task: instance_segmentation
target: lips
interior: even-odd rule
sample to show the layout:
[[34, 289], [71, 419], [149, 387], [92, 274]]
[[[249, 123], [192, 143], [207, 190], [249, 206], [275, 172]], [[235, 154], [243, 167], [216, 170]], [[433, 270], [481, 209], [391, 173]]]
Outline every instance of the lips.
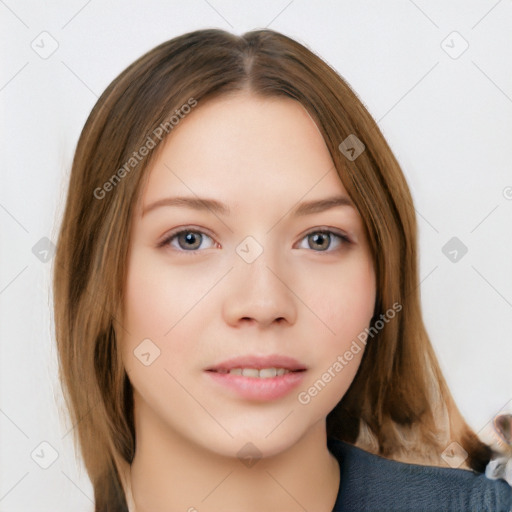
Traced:
[[260, 370], [268, 368], [282, 368], [291, 372], [303, 371], [308, 368], [295, 359], [284, 355], [269, 355], [265, 356], [249, 355], [247, 356], [241, 356], [227, 360], [213, 366], [206, 368], [205, 371], [224, 373], [236, 368], [256, 369]]
[[206, 369], [204, 373], [206, 385], [214, 384], [216, 397], [223, 395], [232, 398], [261, 402], [278, 400], [287, 396], [303, 382], [305, 378], [307, 367], [295, 359], [285, 356], [278, 355], [260, 356], [252, 355], [229, 359]]

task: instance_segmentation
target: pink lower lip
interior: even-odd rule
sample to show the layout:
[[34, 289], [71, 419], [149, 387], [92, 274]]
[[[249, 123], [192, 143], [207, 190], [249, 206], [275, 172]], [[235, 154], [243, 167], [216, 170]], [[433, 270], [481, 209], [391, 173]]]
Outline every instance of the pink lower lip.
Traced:
[[286, 395], [299, 385], [303, 378], [306, 371], [292, 372], [279, 376], [264, 379], [233, 374], [208, 371], [206, 373], [215, 381], [220, 384], [235, 391], [238, 395], [250, 400], [276, 400]]

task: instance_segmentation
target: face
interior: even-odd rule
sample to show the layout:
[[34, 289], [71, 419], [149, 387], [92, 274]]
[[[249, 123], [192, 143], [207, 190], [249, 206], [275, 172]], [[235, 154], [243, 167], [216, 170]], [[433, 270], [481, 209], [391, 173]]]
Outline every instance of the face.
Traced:
[[[134, 390], [136, 413], [147, 415], [171, 437], [184, 439], [219, 454], [233, 456], [249, 440], [265, 455], [273, 455], [293, 445], [332, 410], [345, 393], [357, 372], [364, 349], [352, 343], [371, 321], [375, 300], [375, 276], [363, 222], [342, 184], [319, 129], [299, 102], [286, 98], [262, 99], [245, 92], [200, 103], [171, 133], [152, 164], [133, 216], [121, 343], [123, 361]], [[305, 208], [304, 204], [335, 197], [343, 198], [335, 206]], [[225, 206], [180, 200], [176, 197], [213, 200]], [[227, 367], [247, 369], [239, 376], [239, 370], [223, 374]]]

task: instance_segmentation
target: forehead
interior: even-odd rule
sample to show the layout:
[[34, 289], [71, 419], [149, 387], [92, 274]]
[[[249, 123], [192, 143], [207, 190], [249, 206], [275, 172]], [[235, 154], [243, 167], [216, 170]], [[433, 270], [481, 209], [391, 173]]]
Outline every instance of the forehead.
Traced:
[[241, 206], [253, 200], [260, 205], [290, 198], [295, 201], [327, 195], [346, 194], [324, 140], [316, 124], [303, 106], [299, 102], [287, 97], [263, 98], [244, 91], [199, 103], [197, 107], [181, 120], [164, 142], [150, 168], [148, 179], [143, 196], [144, 205], [171, 193], [204, 196], [213, 196], [224, 202]]

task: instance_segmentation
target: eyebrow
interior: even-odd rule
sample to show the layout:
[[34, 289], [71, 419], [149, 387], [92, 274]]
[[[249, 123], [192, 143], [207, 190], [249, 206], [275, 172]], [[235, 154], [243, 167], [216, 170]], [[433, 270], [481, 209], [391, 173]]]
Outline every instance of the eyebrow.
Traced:
[[[183, 207], [203, 211], [210, 211], [224, 215], [230, 215], [231, 211], [227, 205], [215, 199], [183, 196], [169, 197], [158, 200], [145, 207], [142, 213], [143, 216], [150, 212], [162, 207]], [[333, 196], [322, 199], [307, 201], [301, 203], [293, 210], [292, 215], [301, 216], [318, 213], [337, 207], [346, 206], [356, 209], [350, 198], [346, 196]]]

